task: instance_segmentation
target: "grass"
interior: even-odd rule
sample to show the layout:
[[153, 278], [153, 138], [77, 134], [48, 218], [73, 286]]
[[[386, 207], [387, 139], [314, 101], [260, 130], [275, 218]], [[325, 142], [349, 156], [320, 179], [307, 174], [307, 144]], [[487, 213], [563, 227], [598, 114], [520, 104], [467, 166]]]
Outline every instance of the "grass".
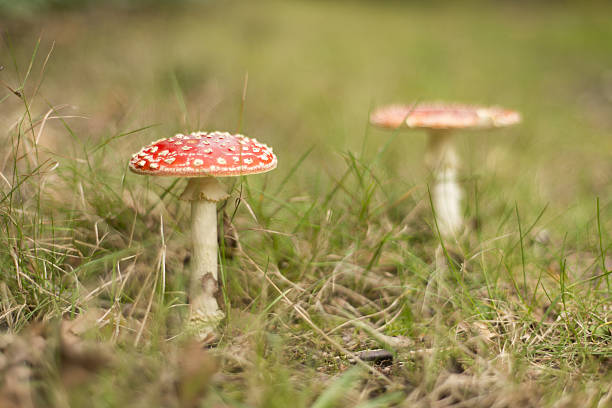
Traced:
[[[608, 5], [519, 5], [472, 2], [462, 4], [296, 2], [214, 2], [156, 13], [153, 9], [122, 14], [109, 8], [8, 20], [2, 51], [2, 107], [0, 279], [0, 406], [294, 407], [490, 406], [503, 407], [604, 407], [610, 404], [612, 341], [611, 237], [612, 225], [610, 79], [612, 29], [607, 22]], [[129, 155], [151, 140], [194, 129], [239, 130], [273, 146], [279, 157], [279, 169], [265, 175], [227, 181], [233, 196], [220, 207], [220, 225], [235, 241], [222, 240], [220, 263], [227, 314], [217, 346], [204, 350], [182, 333], [189, 257], [188, 205], [177, 199], [185, 182], [137, 176], [126, 171]], [[456, 241], [441, 241], [436, 233], [423, 163], [424, 137], [417, 132], [387, 133], [367, 126], [368, 113], [376, 104], [432, 99], [503, 105], [523, 112], [525, 122], [518, 127], [460, 137], [465, 216], [471, 228]], [[392, 352], [392, 362], [358, 363], [357, 352], [382, 348]]]

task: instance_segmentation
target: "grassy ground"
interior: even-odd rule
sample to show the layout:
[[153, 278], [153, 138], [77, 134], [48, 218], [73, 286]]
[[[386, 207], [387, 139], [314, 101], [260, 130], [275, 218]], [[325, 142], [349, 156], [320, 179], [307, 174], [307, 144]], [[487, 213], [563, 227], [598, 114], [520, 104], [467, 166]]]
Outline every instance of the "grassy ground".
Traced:
[[[92, 10], [5, 20], [7, 31], [1, 52], [3, 94], [1, 98], [0, 309], [0, 406], [183, 407], [409, 407], [604, 407], [612, 405], [612, 286], [610, 250], [612, 243], [612, 30], [609, 5], [492, 5], [476, 2], [438, 6], [392, 2], [212, 2], [180, 8], [137, 11]], [[240, 130], [273, 146], [280, 160], [277, 171], [229, 182], [233, 197], [221, 206], [227, 218], [223, 224], [239, 244], [222, 247], [221, 266], [228, 319], [221, 325], [219, 343], [205, 351], [182, 333], [189, 254], [188, 205], [177, 199], [185, 182], [136, 176], [126, 170], [130, 155], [151, 140], [194, 129]], [[392, 134], [368, 127], [368, 111], [377, 104], [431, 99], [502, 105], [523, 112], [524, 124], [503, 130], [462, 135], [459, 139], [467, 232], [456, 241], [441, 242], [435, 234], [423, 163], [424, 135], [416, 131]], [[381, 348], [392, 352], [392, 361], [358, 364], [356, 353]]]

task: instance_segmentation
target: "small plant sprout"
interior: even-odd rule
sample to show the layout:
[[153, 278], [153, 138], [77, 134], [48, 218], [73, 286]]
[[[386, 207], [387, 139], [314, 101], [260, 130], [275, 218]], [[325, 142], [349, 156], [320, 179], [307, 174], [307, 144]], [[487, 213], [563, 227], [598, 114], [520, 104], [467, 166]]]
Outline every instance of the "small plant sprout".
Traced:
[[178, 134], [173, 137], [159, 140], [143, 148], [133, 156], [129, 163], [129, 169], [138, 174], [160, 176], [188, 177], [189, 181], [180, 198], [191, 202], [191, 221], [193, 250], [191, 260], [192, 267], [189, 292], [190, 314], [189, 320], [190, 326], [197, 329], [199, 338], [206, 338], [225, 315], [215, 299], [218, 291], [217, 250], [217, 223], [216, 204], [228, 197], [225, 187], [219, 182], [218, 177], [239, 176], [266, 172], [276, 168], [277, 158], [270, 147], [242, 135], [236, 135], [225, 132], [196, 132], [188, 135]]
[[432, 172], [433, 184], [431, 192], [439, 230], [443, 237], [456, 237], [461, 231], [464, 226], [461, 207], [462, 192], [457, 182], [457, 174], [460, 162], [454, 147], [453, 138], [455, 130], [464, 129], [488, 129], [509, 126], [520, 122], [521, 118], [518, 112], [497, 107], [490, 107], [437, 103], [411, 105], [391, 105], [375, 110], [370, 117], [371, 124], [384, 128], [395, 129], [402, 127], [427, 129], [429, 134], [425, 159], [426, 164]]

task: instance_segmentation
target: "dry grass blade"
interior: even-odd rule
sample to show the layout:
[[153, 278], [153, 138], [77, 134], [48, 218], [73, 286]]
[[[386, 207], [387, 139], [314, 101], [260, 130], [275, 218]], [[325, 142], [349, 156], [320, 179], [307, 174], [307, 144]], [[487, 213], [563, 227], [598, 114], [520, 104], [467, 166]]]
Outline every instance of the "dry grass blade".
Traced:
[[275, 289], [285, 302], [293, 308], [303, 320], [328, 342], [332, 346], [341, 353], [347, 357], [354, 359], [357, 363], [365, 368], [378, 378], [389, 384], [393, 384], [390, 380], [376, 369], [358, 359], [356, 355], [344, 347], [329, 336], [311, 320], [306, 311], [300, 306], [291, 301], [281, 289], [276, 284], [259, 266], [250, 256], [243, 251], [239, 244], [239, 250], [241, 253], [257, 271], [261, 273], [270, 284]]

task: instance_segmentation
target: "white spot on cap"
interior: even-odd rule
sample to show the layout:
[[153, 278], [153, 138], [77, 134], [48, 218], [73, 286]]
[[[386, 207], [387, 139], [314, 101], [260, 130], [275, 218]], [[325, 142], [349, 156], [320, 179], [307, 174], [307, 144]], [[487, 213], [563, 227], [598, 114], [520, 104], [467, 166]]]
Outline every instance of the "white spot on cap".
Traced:
[[158, 146], [154, 146], [152, 147], [151, 147], [150, 151], [151, 153], [155, 153], [158, 149]]
[[253, 152], [257, 153], [261, 150], [260, 149], [256, 147], [252, 149], [253, 151]]
[[213, 150], [209, 148], [205, 149], [204, 148], [203, 152], [208, 154], [212, 153]]
[[188, 150], [192, 149], [192, 147], [190, 146], [183, 146], [182, 149], [183, 150], [187, 151]]
[[138, 166], [142, 167], [146, 165], [146, 161], [142, 160], [141, 160], [137, 163], [138, 165]]
[[251, 164], [253, 161], [253, 159], [249, 158], [245, 158], [244, 161], [244, 163], [249, 164]]
[[157, 155], [162, 156], [166, 156], [169, 152], [169, 150], [164, 150], [162, 151]]
[[150, 166], [150, 168], [155, 169], [156, 169], [160, 166], [156, 163], [151, 163]]
[[236, 151], [236, 147], [232, 146], [231, 145], [228, 149], [231, 151]]
[[239, 160], [240, 160], [238, 156], [233, 156], [233, 161], [235, 162], [239, 162]]
[[220, 164], [226, 164], [226, 160], [223, 158], [219, 157], [218, 159], [217, 157], [217, 163]]
[[172, 164], [176, 159], [173, 157], [171, 157], [167, 159], [164, 159], [164, 162], [168, 164]]
[[203, 160], [199, 159], [195, 159], [193, 162], [193, 165], [196, 166], [200, 166], [204, 163]]
[[247, 146], [243, 146], [242, 150], [244, 151], [248, 151], [249, 149], [249, 147]]

